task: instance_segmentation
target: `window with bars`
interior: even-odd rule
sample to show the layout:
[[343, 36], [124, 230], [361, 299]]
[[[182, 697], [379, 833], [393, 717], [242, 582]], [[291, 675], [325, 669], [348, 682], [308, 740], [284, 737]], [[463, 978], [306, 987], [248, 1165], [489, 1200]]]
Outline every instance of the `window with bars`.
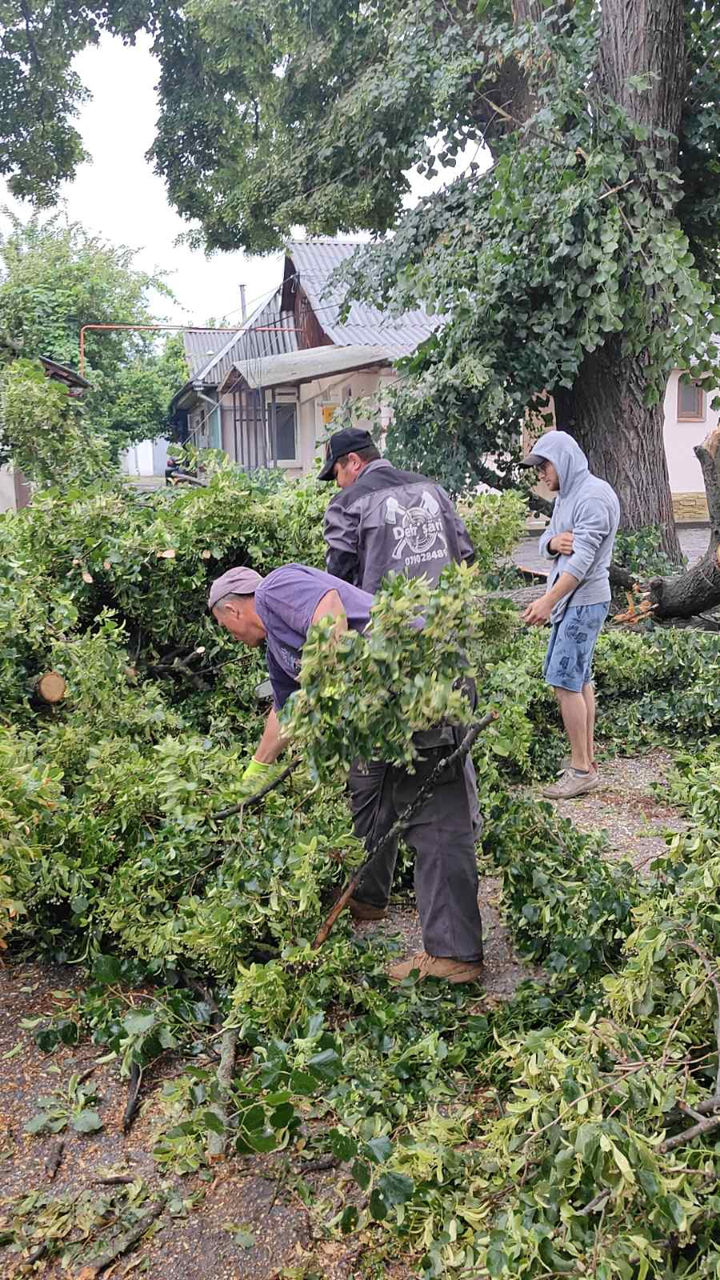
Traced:
[[706, 416], [705, 393], [701, 386], [693, 381], [688, 382], [681, 379], [678, 383], [677, 412], [677, 420], [682, 421], [704, 421]]

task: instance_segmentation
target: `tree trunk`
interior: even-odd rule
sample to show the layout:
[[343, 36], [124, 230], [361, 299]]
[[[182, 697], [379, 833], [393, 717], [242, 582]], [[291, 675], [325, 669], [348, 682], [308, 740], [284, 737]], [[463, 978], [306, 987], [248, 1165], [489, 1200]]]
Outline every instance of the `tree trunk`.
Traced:
[[654, 616], [658, 618], [678, 617], [683, 618], [692, 617], [720, 605], [720, 427], [716, 427], [695, 450], [703, 472], [711, 524], [709, 547], [703, 559], [689, 571], [671, 578], [656, 578], [650, 585], [650, 598], [654, 608]]
[[681, 552], [675, 527], [664, 442], [664, 414], [662, 402], [652, 408], [642, 401], [648, 382], [645, 358], [623, 357], [620, 352], [620, 339], [614, 338], [585, 359], [575, 386], [572, 433], [588, 456], [591, 470], [608, 481], [617, 492], [621, 507], [621, 528], [632, 529], [658, 524], [662, 531], [662, 546], [675, 562], [681, 563]]
[[[649, 378], [649, 360], [644, 353], [635, 359], [622, 354], [620, 338], [612, 336], [601, 349], [586, 356], [574, 386], [574, 396], [562, 404], [562, 411], [572, 424], [568, 426], [589, 457], [591, 468], [613, 485], [621, 501], [621, 527], [634, 529], [653, 524], [661, 526], [663, 547], [676, 562], [681, 558], [675, 529], [663, 434], [664, 417], [662, 403], [652, 408], [643, 404]], [[669, 163], [675, 162], [677, 146], [672, 140], [679, 132], [685, 86], [684, 16], [682, 0], [602, 0], [597, 85], [601, 93], [620, 105], [632, 119], [642, 124], [669, 149]], [[640, 89], [630, 81], [637, 76], [649, 76], [646, 89]]]

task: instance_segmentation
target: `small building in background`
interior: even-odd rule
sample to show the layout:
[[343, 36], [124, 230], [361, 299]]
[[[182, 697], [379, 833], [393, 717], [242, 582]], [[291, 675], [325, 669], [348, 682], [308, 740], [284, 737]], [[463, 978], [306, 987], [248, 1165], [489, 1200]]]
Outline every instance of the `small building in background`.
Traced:
[[[25, 479], [21, 471], [9, 464], [0, 467], [0, 512], [19, 510], [28, 505], [31, 497], [31, 488]], [[40, 356], [38, 359], [47, 377], [53, 381], [63, 384], [67, 389], [68, 396], [79, 399], [91, 384], [76, 371], [69, 366], [61, 364], [46, 356]]]
[[[211, 331], [184, 334], [189, 380], [173, 399], [171, 415], [177, 429], [200, 447], [223, 449], [239, 465], [250, 468], [277, 467], [294, 476], [310, 471], [320, 443], [326, 438], [335, 411], [347, 400], [365, 396], [378, 406], [383, 424], [388, 423], [388, 389], [397, 376], [393, 364], [399, 357], [411, 354], [437, 327], [440, 321], [419, 309], [396, 316], [354, 301], [341, 319], [344, 288], [330, 283], [331, 275], [358, 249], [356, 243], [321, 239], [288, 243], [282, 280], [270, 298], [252, 315], [243, 328], [215, 347]], [[204, 363], [198, 357], [203, 345], [208, 356]]]

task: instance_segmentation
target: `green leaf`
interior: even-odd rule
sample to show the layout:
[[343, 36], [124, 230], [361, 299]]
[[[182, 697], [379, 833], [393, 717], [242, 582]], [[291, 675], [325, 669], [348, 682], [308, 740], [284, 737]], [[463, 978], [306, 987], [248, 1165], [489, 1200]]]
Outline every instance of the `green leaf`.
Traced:
[[96, 1110], [89, 1109], [84, 1109], [73, 1117], [71, 1123], [74, 1130], [79, 1133], [90, 1133], [95, 1132], [103, 1128], [103, 1122]]
[[336, 1129], [331, 1129], [328, 1135], [331, 1150], [334, 1156], [341, 1161], [346, 1162], [352, 1159], [356, 1156], [358, 1149], [358, 1145], [355, 1139], [351, 1135], [343, 1133]]
[[358, 1222], [358, 1208], [354, 1205], [348, 1205], [345, 1209], [340, 1220], [340, 1228], [343, 1234], [348, 1234], [356, 1229]]
[[122, 967], [120, 961], [115, 957], [111, 955], [99, 955], [96, 959], [93, 968], [93, 980], [104, 985], [113, 985], [120, 981], [122, 976]]
[[414, 1191], [414, 1184], [412, 1179], [404, 1174], [393, 1172], [387, 1172], [380, 1177], [377, 1186], [387, 1206], [401, 1205], [411, 1199]]
[[384, 1136], [372, 1139], [365, 1144], [365, 1149], [372, 1161], [379, 1164], [387, 1161], [392, 1153], [392, 1143], [388, 1137]]

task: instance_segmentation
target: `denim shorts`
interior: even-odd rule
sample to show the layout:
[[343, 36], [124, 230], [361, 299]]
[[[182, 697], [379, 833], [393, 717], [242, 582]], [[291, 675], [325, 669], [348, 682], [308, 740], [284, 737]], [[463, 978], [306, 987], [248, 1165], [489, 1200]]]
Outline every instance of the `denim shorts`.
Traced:
[[543, 670], [544, 677], [549, 685], [577, 692], [592, 680], [592, 663], [596, 642], [609, 610], [609, 602], [567, 607], [563, 616], [552, 628]]

